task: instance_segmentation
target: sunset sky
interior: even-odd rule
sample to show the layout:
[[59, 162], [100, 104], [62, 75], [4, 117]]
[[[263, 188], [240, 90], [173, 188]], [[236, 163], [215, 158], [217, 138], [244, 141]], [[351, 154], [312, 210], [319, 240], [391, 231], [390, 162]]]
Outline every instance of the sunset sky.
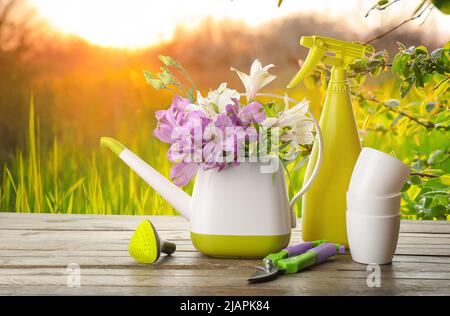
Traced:
[[[353, 25], [363, 32], [367, 27], [380, 26], [388, 21], [400, 21], [407, 18], [419, 1], [413, 0], [404, 0], [394, 5], [390, 9], [383, 12], [373, 12], [369, 18], [364, 18], [364, 14], [376, 0], [348, 0], [344, 1], [326, 0], [315, 1], [301, 0], [285, 0], [281, 8], [277, 8], [277, 0], [97, 0], [28, 0], [29, 4], [35, 8], [38, 16], [48, 23], [53, 28], [65, 34], [75, 34], [93, 43], [104, 46], [128, 48], [141, 48], [170, 39], [178, 24], [188, 27], [196, 27], [206, 16], [212, 16], [217, 19], [229, 18], [239, 20], [244, 20], [249, 26], [257, 26], [276, 18], [299, 12], [314, 13], [326, 19], [331, 18], [345, 18], [346, 23]], [[450, 22], [448, 17], [435, 10], [427, 22], [428, 28], [432, 32], [441, 36], [450, 37]]]

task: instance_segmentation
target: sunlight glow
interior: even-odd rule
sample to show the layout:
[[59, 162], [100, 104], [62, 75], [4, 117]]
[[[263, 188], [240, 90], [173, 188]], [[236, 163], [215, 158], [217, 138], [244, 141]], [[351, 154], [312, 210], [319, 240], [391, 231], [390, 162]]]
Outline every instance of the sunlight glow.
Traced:
[[[65, 34], [75, 34], [95, 44], [103, 46], [126, 48], [143, 48], [171, 38], [178, 25], [182, 25], [187, 28], [198, 26], [201, 21], [209, 15], [217, 19], [230, 18], [244, 21], [250, 26], [258, 26], [273, 19], [300, 12], [313, 12], [323, 19], [337, 19], [351, 15], [351, 19], [346, 19], [346, 24], [362, 32], [369, 27], [378, 26], [382, 23], [382, 17], [379, 12], [375, 12], [368, 18], [364, 19], [364, 12], [373, 4], [373, 0], [362, 1], [358, 0], [346, 1], [324, 0], [318, 1], [296, 0], [285, 0], [281, 8], [277, 8], [277, 0], [27, 0], [37, 11], [38, 15], [44, 18], [49, 23], [51, 27]], [[441, 13], [435, 11], [432, 23], [440, 31], [449, 34], [448, 27], [448, 17], [444, 17]], [[391, 13], [397, 20], [416, 5], [417, 1], [410, 1], [406, 4], [392, 7]]]

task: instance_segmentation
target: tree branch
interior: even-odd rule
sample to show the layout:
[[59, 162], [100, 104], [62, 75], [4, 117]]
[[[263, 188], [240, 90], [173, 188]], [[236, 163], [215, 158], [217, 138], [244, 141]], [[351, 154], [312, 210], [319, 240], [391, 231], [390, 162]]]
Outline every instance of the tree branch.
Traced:
[[390, 29], [366, 41], [365, 44], [368, 44], [375, 41], [380, 39], [385, 36], [396, 30], [405, 24], [417, 19], [421, 17], [426, 10], [429, 9], [430, 6], [432, 6], [432, 3], [429, 3], [429, 4], [425, 6], [425, 8], [416, 15], [404, 21]]
[[385, 110], [391, 111], [398, 114], [408, 118], [409, 119], [424, 127], [428, 129], [444, 129], [447, 127], [443, 126], [438, 126], [430, 121], [424, 122], [413, 116], [407, 113], [388, 106], [383, 102], [382, 102], [375, 97], [373, 96], [368, 96], [370, 97], [366, 98], [368, 100], [376, 103], [381, 104], [387, 109]]
[[439, 178], [440, 176], [432, 174], [422, 173], [411, 173], [411, 176], [417, 176], [427, 178], [433, 179], [435, 178]]

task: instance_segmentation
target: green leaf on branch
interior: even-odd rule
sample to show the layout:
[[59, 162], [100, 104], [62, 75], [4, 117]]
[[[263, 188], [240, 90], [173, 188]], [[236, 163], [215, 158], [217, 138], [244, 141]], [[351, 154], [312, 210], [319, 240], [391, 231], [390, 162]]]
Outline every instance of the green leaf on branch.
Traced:
[[399, 54], [395, 55], [392, 65], [392, 72], [400, 77], [401, 77], [404, 70], [410, 58], [410, 56], [406, 54], [398, 53]]
[[443, 13], [448, 15], [449, 13], [450, 15], [450, 1], [446, 0], [431, 0], [431, 1], [435, 7], [441, 11]]
[[424, 81], [422, 73], [419, 67], [416, 63], [413, 63], [411, 66], [412, 69], [414, 73], [415, 77], [415, 81], [416, 87], [424, 87]]
[[420, 55], [424, 55], [428, 56], [428, 51], [426, 47], [421, 45], [422, 46], [415, 47], [414, 52], [415, 54]]
[[439, 48], [435, 50], [430, 54], [430, 59], [435, 62], [437, 62], [442, 58], [444, 50], [443, 48]]
[[433, 123], [437, 125], [442, 125], [447, 122], [450, 121], [450, 113], [447, 112], [449, 111], [446, 111], [441, 113], [434, 119]]
[[430, 165], [436, 163], [446, 152], [445, 150], [439, 149], [430, 154], [429, 159], [428, 157], [427, 163]]
[[400, 101], [396, 99], [391, 99], [389, 100], [388, 100], [384, 102], [386, 106], [391, 107], [398, 107], [400, 105]]
[[425, 107], [426, 112], [431, 113], [435, 107], [436, 105], [436, 103], [434, 102], [430, 102], [426, 104]]
[[415, 79], [414, 77], [410, 77], [403, 81], [400, 87], [400, 95], [402, 99], [408, 95], [412, 88], [414, 84]]

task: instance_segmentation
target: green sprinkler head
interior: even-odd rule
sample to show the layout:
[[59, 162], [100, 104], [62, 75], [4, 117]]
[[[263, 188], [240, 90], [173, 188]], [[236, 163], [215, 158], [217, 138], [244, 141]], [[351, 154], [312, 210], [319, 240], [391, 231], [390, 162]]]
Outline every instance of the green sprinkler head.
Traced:
[[153, 225], [149, 220], [143, 220], [139, 225], [133, 235], [130, 241], [129, 248], [129, 254], [137, 261], [141, 263], [150, 264], [154, 263], [159, 259], [161, 252], [169, 255], [174, 253], [176, 249], [176, 245], [174, 243], [166, 241], [160, 239], [157, 231]]

